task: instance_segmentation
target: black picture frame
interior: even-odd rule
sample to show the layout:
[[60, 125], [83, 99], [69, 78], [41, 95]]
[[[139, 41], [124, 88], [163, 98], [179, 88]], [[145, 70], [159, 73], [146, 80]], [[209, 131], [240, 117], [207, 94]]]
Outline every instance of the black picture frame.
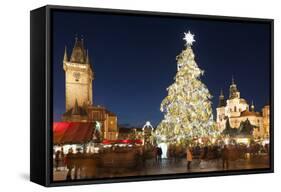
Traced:
[[[274, 20], [270, 19], [233, 17], [206, 15], [200, 15], [176, 13], [155, 12], [128, 10], [106, 9], [96, 8], [47, 5], [46, 6], [30, 11], [30, 43], [31, 47], [30, 52], [30, 68], [31, 72], [30, 81], [30, 144], [30, 180], [41, 185], [50, 187], [55, 186], [75, 185], [86, 184], [112, 183], [123, 182], [142, 181], [187, 178], [234, 175], [266, 173], [274, 173], [274, 75]], [[154, 16], [175, 18], [179, 17], [184, 18], [201, 19], [213, 21], [240, 22], [250, 22], [265, 23], [270, 25], [271, 34], [270, 51], [271, 55], [270, 62], [270, 147], [270, 168], [262, 169], [220, 171], [170, 175], [155, 175], [105, 179], [80, 180], [69, 182], [53, 182], [51, 169], [52, 165], [52, 110], [52, 105], [53, 101], [52, 94], [53, 89], [52, 86], [53, 82], [52, 69], [52, 50], [51, 52], [52, 44], [52, 11], [57, 10], [76, 12], [92, 12], [128, 15], [133, 15]]]

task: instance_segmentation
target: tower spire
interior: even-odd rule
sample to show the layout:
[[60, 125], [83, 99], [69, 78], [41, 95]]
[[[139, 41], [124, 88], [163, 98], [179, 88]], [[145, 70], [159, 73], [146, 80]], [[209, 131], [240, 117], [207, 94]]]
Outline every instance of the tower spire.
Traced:
[[220, 97], [224, 97], [222, 88], [220, 91]]
[[251, 106], [251, 111], [254, 112], [254, 107], [255, 109], [254, 104], [253, 100], [252, 99]]
[[235, 83], [233, 75], [232, 76], [232, 82], [230, 86], [229, 93], [229, 97], [230, 99], [239, 98], [240, 96], [240, 94], [236, 84]]
[[88, 50], [87, 48], [86, 55], [86, 64], [90, 64], [89, 53], [88, 54]]
[[63, 61], [68, 61], [67, 50], [67, 46], [65, 46], [64, 54], [64, 58]]
[[70, 57], [70, 61], [73, 62], [81, 64], [85, 64], [86, 60], [86, 51], [85, 51], [83, 39], [78, 39], [77, 35], [75, 38], [75, 43]]
[[73, 109], [72, 112], [73, 115], [78, 114], [79, 114], [79, 108], [77, 98], [75, 100], [75, 104]]
[[223, 92], [222, 88], [220, 91], [219, 102], [218, 107], [224, 107], [226, 104], [223, 93]]

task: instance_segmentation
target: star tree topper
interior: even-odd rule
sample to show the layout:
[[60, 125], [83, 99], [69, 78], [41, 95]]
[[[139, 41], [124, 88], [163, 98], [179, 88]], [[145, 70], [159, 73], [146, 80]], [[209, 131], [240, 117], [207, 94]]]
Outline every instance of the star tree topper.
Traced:
[[184, 33], [185, 37], [183, 38], [186, 42], [187, 47], [188, 46], [192, 46], [193, 42], [195, 42], [194, 36], [196, 36], [194, 34], [190, 33], [190, 31], [187, 32], [189, 33]]

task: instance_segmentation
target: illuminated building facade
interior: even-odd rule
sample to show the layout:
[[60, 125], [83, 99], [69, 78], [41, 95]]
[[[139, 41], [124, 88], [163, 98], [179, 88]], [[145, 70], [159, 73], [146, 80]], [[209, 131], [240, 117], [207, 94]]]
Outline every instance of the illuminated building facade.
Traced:
[[219, 103], [216, 109], [217, 114], [216, 118], [216, 122], [219, 129], [221, 131], [225, 130], [227, 118], [229, 121], [231, 128], [239, 128], [240, 124], [249, 119], [250, 123], [256, 127], [253, 132], [254, 138], [265, 138], [269, 136], [269, 113], [270, 109], [269, 105], [264, 106], [261, 113], [256, 111], [253, 103], [249, 106], [246, 100], [240, 97], [240, 93], [233, 79], [229, 89], [229, 97], [226, 101], [222, 91], [219, 97]]
[[74, 46], [69, 60], [66, 47], [65, 49], [63, 61], [63, 68], [65, 72], [65, 102], [66, 112], [62, 116], [62, 121], [69, 122], [97, 122], [101, 123], [101, 128], [102, 134], [104, 139], [115, 140], [118, 136], [117, 120], [117, 116], [104, 107], [98, 106], [93, 105], [93, 86], [94, 74], [92, 66], [90, 61], [88, 52], [84, 47], [84, 40], [76, 38]]

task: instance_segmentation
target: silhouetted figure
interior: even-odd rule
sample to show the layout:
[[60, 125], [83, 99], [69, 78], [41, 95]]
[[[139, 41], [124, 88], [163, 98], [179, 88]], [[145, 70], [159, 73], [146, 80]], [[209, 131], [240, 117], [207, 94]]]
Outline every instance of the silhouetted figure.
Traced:
[[153, 153], [155, 160], [155, 164], [159, 163], [158, 162], [158, 147], [155, 146], [153, 149]]
[[74, 164], [75, 168], [74, 173], [74, 179], [77, 179], [78, 177], [78, 171], [80, 171], [80, 178], [81, 176], [82, 164], [82, 160], [83, 156], [81, 152], [81, 149], [79, 148], [76, 149], [77, 151], [76, 155], [75, 153]]
[[213, 148], [214, 155], [214, 159], [219, 159], [220, 155], [219, 150], [219, 146], [215, 145]]
[[74, 164], [73, 160], [74, 156], [72, 148], [71, 147], [68, 151], [68, 152], [65, 159], [66, 165], [68, 170], [66, 180], [70, 180], [72, 179], [71, 176], [72, 169], [74, 168]]
[[207, 160], [208, 158], [209, 149], [208, 146], [205, 146], [203, 149], [202, 160]]
[[162, 160], [162, 148], [161, 147], [157, 147], [157, 160], [159, 164]]
[[63, 147], [61, 147], [60, 160], [61, 166], [64, 167], [65, 167], [65, 161], [64, 163], [65, 156]]
[[206, 168], [208, 162], [208, 158], [209, 150], [208, 146], [204, 146], [201, 151], [199, 165], [201, 169]]
[[194, 150], [195, 152], [195, 154], [194, 155], [198, 157], [199, 158], [200, 158], [201, 148], [199, 145], [197, 145]]
[[55, 168], [57, 172], [59, 165], [61, 158], [60, 160], [61, 154], [59, 153], [61, 153], [59, 149], [57, 152], [56, 150], [55, 157]]
[[224, 144], [224, 148], [222, 150], [222, 160], [223, 168], [224, 168], [228, 169], [229, 165], [229, 150], [226, 144], [225, 146]]
[[191, 167], [192, 159], [193, 159], [191, 151], [189, 147], [188, 147], [186, 151], [187, 166], [188, 171]]

